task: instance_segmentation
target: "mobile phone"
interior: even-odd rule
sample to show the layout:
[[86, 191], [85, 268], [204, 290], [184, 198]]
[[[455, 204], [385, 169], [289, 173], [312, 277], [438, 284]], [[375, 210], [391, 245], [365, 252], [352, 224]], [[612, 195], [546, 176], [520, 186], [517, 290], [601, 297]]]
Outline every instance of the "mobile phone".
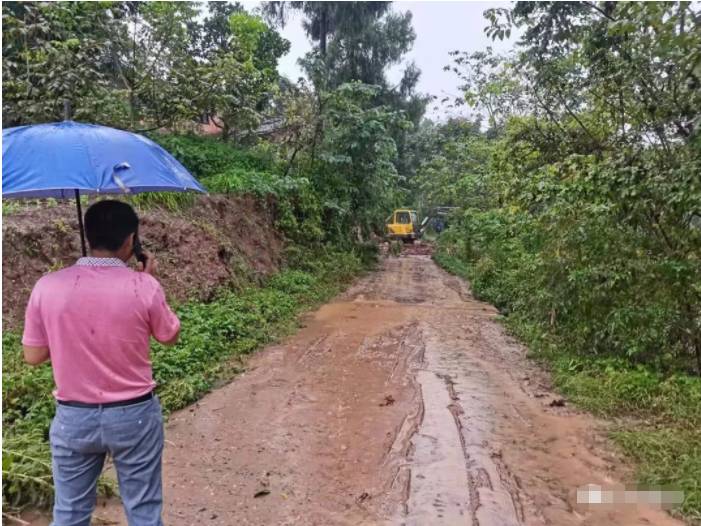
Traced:
[[143, 250], [138, 234], [138, 229], [134, 236], [133, 251], [134, 255], [138, 262], [141, 262], [146, 268], [146, 262], [147, 258], [143, 251]]

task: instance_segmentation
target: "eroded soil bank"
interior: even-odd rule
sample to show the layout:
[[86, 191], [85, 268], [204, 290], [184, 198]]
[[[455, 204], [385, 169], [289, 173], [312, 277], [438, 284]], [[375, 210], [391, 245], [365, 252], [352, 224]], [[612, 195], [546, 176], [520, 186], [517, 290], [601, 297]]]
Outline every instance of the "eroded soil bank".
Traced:
[[[473, 300], [465, 283], [439, 269], [427, 255], [409, 255], [386, 259], [380, 269], [361, 280], [345, 294], [308, 316], [298, 334], [253, 356], [246, 373], [193, 406], [170, 416], [164, 460], [166, 525], [329, 525], [388, 524], [497, 526], [506, 525], [680, 525], [662, 511], [646, 507], [588, 508], [576, 503], [576, 489], [582, 485], [624, 483], [629, 474], [604, 441], [605, 424], [564, 405], [550, 389], [546, 376], [524, 358], [524, 349], [504, 333], [491, 306]], [[100, 523], [125, 524], [118, 500], [101, 503], [95, 515]]]
[[[283, 238], [275, 228], [275, 203], [248, 196], [204, 196], [195, 198], [192, 206], [176, 213], [160, 209], [149, 210], [141, 213], [140, 236], [145, 247], [156, 254], [159, 264], [159, 279], [172, 300], [181, 301], [192, 298], [206, 300], [223, 285], [267, 275], [277, 270], [282, 262]], [[2, 317], [4, 328], [14, 329], [22, 326], [24, 311], [32, 287], [43, 274], [73, 263], [80, 255], [80, 241], [75, 204], [71, 202], [60, 202], [56, 206], [40, 209], [36, 207], [4, 216], [2, 236], [3, 260], [2, 273], [3, 295]]]

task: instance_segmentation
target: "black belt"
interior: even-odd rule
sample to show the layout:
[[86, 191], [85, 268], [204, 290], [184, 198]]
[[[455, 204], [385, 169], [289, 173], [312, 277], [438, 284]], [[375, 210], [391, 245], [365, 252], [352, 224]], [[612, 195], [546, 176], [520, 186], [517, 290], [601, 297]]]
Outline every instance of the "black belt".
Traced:
[[67, 401], [57, 400], [58, 404], [66, 406], [84, 408], [106, 408], [127, 406], [144, 402], [154, 398], [154, 391], [152, 391], [147, 394], [136, 398], [120, 401], [104, 403], [87, 403], [75, 401]]

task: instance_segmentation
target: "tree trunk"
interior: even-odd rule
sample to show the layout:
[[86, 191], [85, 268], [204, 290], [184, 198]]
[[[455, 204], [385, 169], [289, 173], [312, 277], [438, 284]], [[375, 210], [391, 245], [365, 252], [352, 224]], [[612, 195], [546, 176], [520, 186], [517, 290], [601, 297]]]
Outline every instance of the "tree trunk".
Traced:
[[68, 99], [64, 99], [63, 103], [64, 107], [64, 120], [69, 122], [72, 118], [72, 108], [71, 101]]
[[686, 330], [681, 334], [688, 333], [688, 336], [682, 336], [682, 342], [686, 347], [688, 349], [692, 350], [696, 362], [697, 374], [701, 377], [701, 334], [698, 330], [696, 322], [697, 314], [694, 309], [691, 302], [687, 301], [683, 305], [683, 312], [686, 318]]
[[326, 58], [327, 40], [328, 14], [328, 3], [322, 3], [322, 8], [320, 26], [320, 52], [322, 57]]
[[130, 123], [130, 127], [133, 131], [136, 127], [136, 100], [133, 88], [130, 88], [129, 93], [129, 105]]
[[284, 172], [284, 177], [287, 177], [288, 174], [293, 165], [295, 159], [302, 146], [301, 144], [298, 144], [295, 148], [291, 157], [288, 162], [288, 163]]

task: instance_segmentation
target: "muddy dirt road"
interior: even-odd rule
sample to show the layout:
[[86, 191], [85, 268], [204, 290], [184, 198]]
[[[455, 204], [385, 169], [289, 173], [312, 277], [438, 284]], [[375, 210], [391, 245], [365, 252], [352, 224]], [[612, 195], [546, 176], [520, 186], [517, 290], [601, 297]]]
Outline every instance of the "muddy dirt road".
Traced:
[[[361, 280], [345, 294], [306, 317], [298, 334], [253, 356], [246, 373], [227, 386], [208, 395], [199, 404], [171, 416], [164, 459], [166, 525], [333, 525], [384, 524], [498, 526], [505, 525], [679, 525], [662, 511], [644, 508], [590, 509], [576, 503], [576, 488], [588, 484], [611, 484], [626, 477], [620, 462], [607, 450], [600, 421], [553, 403], [558, 397], [548, 389], [546, 376], [524, 359], [524, 349], [503, 333], [491, 306], [473, 300], [466, 284], [439, 269], [426, 254], [387, 259], [379, 270]], [[97, 509], [97, 518], [122, 523], [122, 512], [113, 501]]]

